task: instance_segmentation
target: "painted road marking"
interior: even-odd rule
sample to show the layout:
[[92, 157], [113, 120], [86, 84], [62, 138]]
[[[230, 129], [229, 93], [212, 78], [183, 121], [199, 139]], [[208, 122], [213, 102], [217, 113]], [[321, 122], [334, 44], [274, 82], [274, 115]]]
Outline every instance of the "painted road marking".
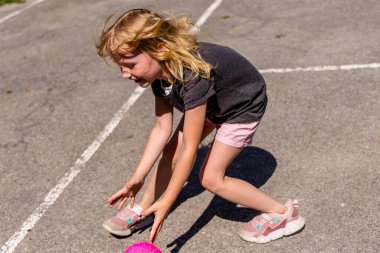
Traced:
[[[18, 231], [14, 233], [12, 237], [2, 246], [1, 253], [12, 253], [18, 245], [46, 212], [51, 205], [53, 205], [64, 190], [74, 179], [81, 171], [85, 166], [85, 165], [91, 158], [102, 144], [114, 130], [118, 125], [127, 112], [145, 90], [141, 87], [137, 87], [128, 100], [115, 115], [93, 142], [77, 160], [72, 168], [59, 180], [57, 185], [46, 195], [42, 204], [38, 207], [35, 210], [22, 225]], [[201, 15], [202, 21], [196, 23], [202, 25], [222, 1], [220, 0], [215, 0], [211, 6], [215, 6], [215, 3], [220, 3], [210, 11], [210, 7]]]
[[205, 22], [208, 18], [216, 9], [222, 2], [222, 0], [215, 0], [206, 10], [201, 16], [195, 24], [196, 27], [201, 27]]
[[13, 12], [0, 19], [0, 24], [1, 24], [11, 18], [18, 15], [19, 14], [32, 7], [44, 1], [45, 0], [37, 0], [33, 2], [32, 2], [24, 7], [24, 8], [21, 9]]
[[285, 68], [275, 68], [259, 70], [261, 74], [262, 73], [280, 73], [301, 72], [311, 72], [324, 71], [345, 70], [365, 69], [374, 68], [380, 68], [380, 63], [371, 63], [369, 64], [359, 64], [343, 65], [339, 65], [333, 66], [335, 65], [327, 66], [313, 66], [309, 67]]

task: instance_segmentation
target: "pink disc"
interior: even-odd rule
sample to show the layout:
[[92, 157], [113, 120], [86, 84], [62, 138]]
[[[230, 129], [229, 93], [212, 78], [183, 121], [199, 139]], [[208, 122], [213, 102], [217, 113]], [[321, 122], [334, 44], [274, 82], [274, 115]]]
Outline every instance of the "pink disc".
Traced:
[[162, 253], [160, 249], [154, 245], [150, 243], [146, 242], [138, 242], [126, 248], [125, 253]]

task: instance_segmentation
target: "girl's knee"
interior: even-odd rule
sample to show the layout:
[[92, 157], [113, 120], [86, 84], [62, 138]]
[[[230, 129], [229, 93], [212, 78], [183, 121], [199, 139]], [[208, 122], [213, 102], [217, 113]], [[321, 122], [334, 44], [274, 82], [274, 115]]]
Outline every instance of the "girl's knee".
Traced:
[[166, 167], [170, 167], [173, 169], [174, 169], [176, 162], [177, 159], [176, 158], [175, 150], [173, 150], [170, 146], [166, 146], [163, 151], [162, 156], [160, 160], [160, 163], [164, 164]]
[[218, 179], [217, 177], [213, 176], [206, 175], [202, 175], [201, 177], [200, 175], [200, 182], [203, 187], [209, 191], [215, 194], [219, 194], [217, 193], [222, 189], [223, 185], [223, 179]]
[[181, 135], [177, 132], [176, 132], [165, 146], [163, 150], [162, 155], [160, 162], [161, 163], [166, 164], [164, 165], [169, 166], [173, 169], [174, 169], [176, 162], [178, 159], [179, 152], [182, 145], [182, 139]]

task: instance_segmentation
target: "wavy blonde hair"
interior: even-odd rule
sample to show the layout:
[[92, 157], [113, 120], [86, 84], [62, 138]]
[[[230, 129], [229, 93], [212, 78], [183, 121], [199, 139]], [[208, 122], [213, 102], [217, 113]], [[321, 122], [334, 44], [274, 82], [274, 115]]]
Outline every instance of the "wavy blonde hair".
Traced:
[[98, 55], [104, 59], [115, 54], [122, 55], [139, 51], [147, 52], [155, 59], [164, 63], [171, 76], [169, 82], [172, 83], [179, 79], [182, 83], [189, 81], [184, 79], [184, 72], [187, 68], [192, 71], [194, 75], [209, 79], [212, 65], [204, 61], [198, 52], [199, 46], [195, 34], [190, 31], [194, 25], [189, 17], [185, 17], [178, 19], [174, 17], [168, 17], [164, 18], [155, 13], [145, 9], [134, 9], [128, 11], [123, 14], [112, 24], [107, 28], [108, 23], [114, 15], [109, 16], [104, 22], [99, 41], [96, 45], [97, 49]]

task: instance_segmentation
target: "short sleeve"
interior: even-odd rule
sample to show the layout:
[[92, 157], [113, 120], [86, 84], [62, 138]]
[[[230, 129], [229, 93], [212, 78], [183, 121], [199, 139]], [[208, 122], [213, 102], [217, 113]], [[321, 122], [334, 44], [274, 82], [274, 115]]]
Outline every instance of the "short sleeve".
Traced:
[[163, 97], [163, 92], [159, 81], [157, 80], [155, 80], [151, 85], [152, 90], [154, 95], [158, 97]]
[[192, 109], [204, 103], [205, 102], [212, 96], [216, 93], [214, 89], [214, 83], [213, 78], [210, 80], [203, 78], [198, 76], [189, 81], [188, 83], [184, 85], [183, 93], [182, 95], [184, 107], [185, 111], [188, 110]]

